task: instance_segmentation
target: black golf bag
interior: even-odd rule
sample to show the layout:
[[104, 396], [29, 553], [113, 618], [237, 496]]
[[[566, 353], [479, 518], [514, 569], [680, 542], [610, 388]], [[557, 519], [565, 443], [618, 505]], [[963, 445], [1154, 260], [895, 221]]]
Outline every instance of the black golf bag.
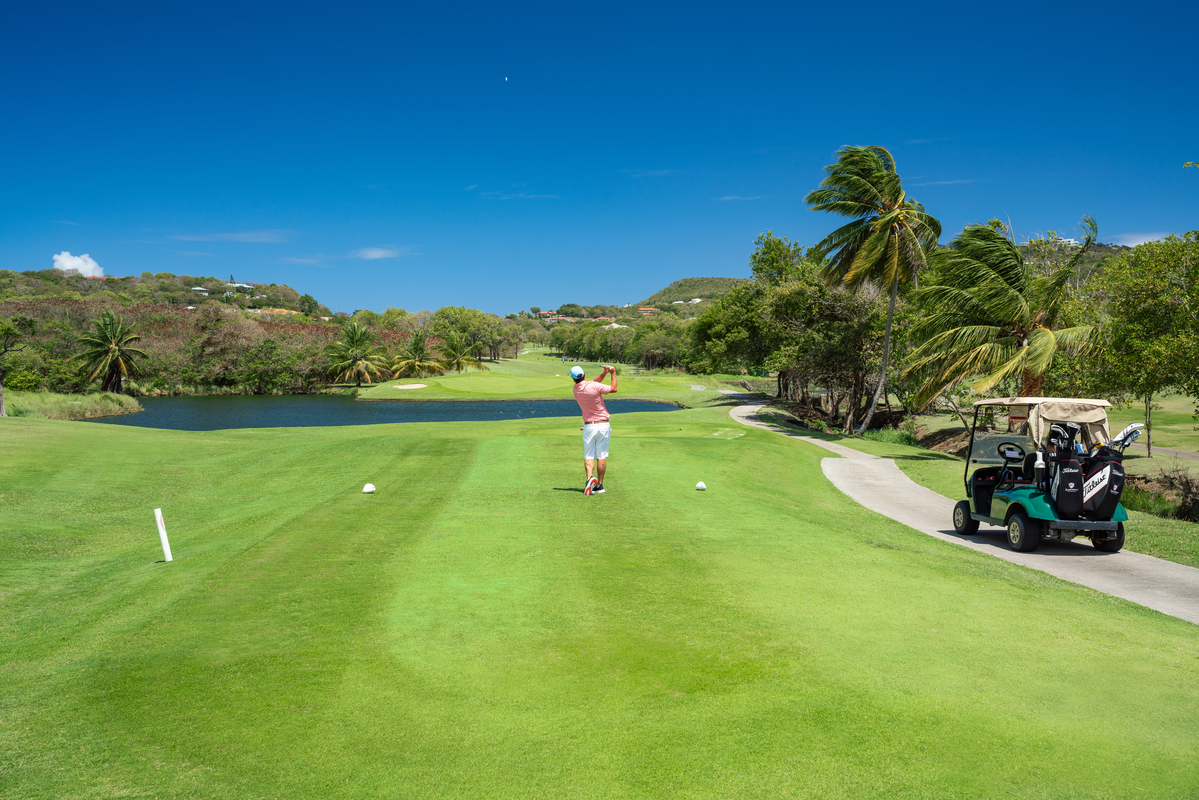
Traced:
[[1051, 495], [1059, 518], [1067, 520], [1077, 519], [1083, 508], [1083, 474], [1080, 462], [1075, 449], [1074, 438], [1079, 430], [1078, 424], [1067, 423], [1065, 427], [1054, 424], [1051, 429], [1051, 441], [1057, 448], [1056, 468], [1051, 491]]
[[1122, 465], [1122, 453], [1111, 448], [1101, 447], [1094, 457], [1089, 459], [1085, 469], [1082, 512], [1088, 519], [1106, 521], [1110, 520], [1120, 500], [1125, 480], [1125, 471]]

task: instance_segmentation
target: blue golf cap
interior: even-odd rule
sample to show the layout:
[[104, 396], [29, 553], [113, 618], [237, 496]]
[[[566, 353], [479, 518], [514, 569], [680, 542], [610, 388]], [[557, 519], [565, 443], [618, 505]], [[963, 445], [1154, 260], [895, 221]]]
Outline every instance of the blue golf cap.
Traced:
[[577, 381], [583, 378], [585, 373], [582, 367], [575, 365], [570, 370], [570, 374], [573, 379]]

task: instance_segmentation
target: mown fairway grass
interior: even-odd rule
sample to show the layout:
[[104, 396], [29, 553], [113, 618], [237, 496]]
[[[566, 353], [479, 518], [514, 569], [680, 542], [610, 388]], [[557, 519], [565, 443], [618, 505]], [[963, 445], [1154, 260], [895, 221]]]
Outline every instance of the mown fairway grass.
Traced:
[[[484, 363], [489, 371], [474, 370], [429, 378], [409, 378], [384, 381], [358, 394], [364, 400], [573, 399], [569, 370], [579, 362], [561, 360], [540, 349], [531, 351], [515, 359]], [[716, 376], [694, 376], [676, 373], [646, 375], [630, 374], [628, 365], [621, 365], [626, 374], [619, 375], [616, 398], [660, 400], [691, 407], [724, 400], [716, 390], [722, 384]], [[591, 363], [581, 363], [590, 379], [598, 378], [603, 366]], [[394, 387], [423, 382], [427, 387], [419, 389], [398, 389]], [[690, 385], [704, 385], [705, 391], [692, 390]]]
[[[1199, 629], [1184, 622], [927, 537], [862, 509], [830, 487], [819, 470], [825, 450], [736, 424], [718, 408], [617, 417], [607, 495], [583, 498], [577, 422], [561, 419], [189, 433], [31, 419], [0, 420], [0, 796], [7, 798], [754, 797], [1193, 797], [1199, 782]], [[163, 564], [151, 515], [163, 507], [176, 561]]]
[[[1194, 416], [1196, 409], [1196, 400], [1182, 395], [1166, 395], [1154, 399], [1154, 404], [1161, 407], [1152, 412], [1153, 442], [1154, 447], [1166, 447], [1199, 453], [1199, 427]], [[1130, 407], [1109, 409], [1110, 428], [1114, 435], [1131, 422], [1145, 422], [1144, 405], [1133, 403]], [[1146, 444], [1143, 435], [1139, 444]]]

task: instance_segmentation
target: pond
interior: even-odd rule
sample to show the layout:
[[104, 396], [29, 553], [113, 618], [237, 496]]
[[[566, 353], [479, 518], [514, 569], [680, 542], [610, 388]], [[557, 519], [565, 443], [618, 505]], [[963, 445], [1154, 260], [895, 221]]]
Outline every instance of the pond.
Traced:
[[[285, 396], [237, 396], [140, 398], [145, 412], [93, 419], [98, 423], [178, 430], [201, 431], [245, 428], [342, 426], [394, 423], [496, 420], [556, 417], [581, 417], [575, 400], [432, 401], [358, 401], [350, 397], [327, 395], [289, 395]], [[641, 400], [616, 399], [605, 402], [611, 414], [678, 411], [675, 405]]]

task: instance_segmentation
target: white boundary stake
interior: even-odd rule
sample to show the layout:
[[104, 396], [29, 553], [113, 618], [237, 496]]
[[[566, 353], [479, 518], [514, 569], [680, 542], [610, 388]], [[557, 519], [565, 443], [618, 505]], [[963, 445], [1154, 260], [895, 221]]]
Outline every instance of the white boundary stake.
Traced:
[[154, 509], [154, 511], [165, 561], [169, 562], [173, 561], [161, 509]]

